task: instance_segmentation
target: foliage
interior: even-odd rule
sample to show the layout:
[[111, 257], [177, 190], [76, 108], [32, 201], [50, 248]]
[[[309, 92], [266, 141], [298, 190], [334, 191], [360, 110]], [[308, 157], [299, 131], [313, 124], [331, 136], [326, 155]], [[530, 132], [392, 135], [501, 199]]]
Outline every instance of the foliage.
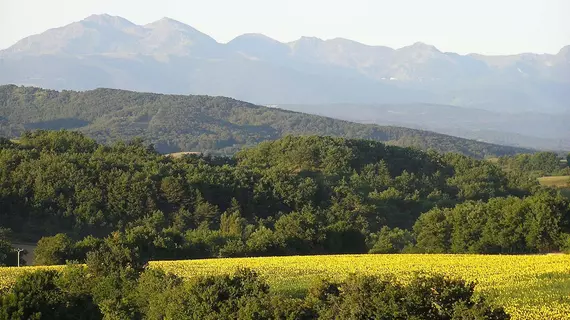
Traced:
[[433, 149], [443, 152], [458, 152], [477, 157], [512, 155], [530, 150], [496, 145], [413, 129], [359, 124], [312, 115], [259, 106], [223, 97], [167, 95], [131, 92], [122, 90], [100, 89], [82, 92], [66, 91], [60, 92], [31, 87], [8, 86], [0, 86], [0, 130], [0, 135], [11, 137], [22, 134], [26, 129], [45, 129], [50, 130], [69, 129], [78, 130], [104, 144], [141, 137], [154, 145], [159, 152], [169, 153], [183, 151], [213, 152], [219, 154], [232, 154], [245, 146], [249, 146], [268, 140], [274, 140], [287, 135], [321, 135], [382, 141], [401, 146], [412, 146], [424, 149]]
[[385, 226], [378, 233], [371, 236], [372, 247], [369, 252], [375, 254], [384, 254], [393, 253], [404, 252], [408, 250], [412, 250], [414, 243], [414, 236], [411, 232], [407, 230], [403, 230], [399, 228], [390, 229], [389, 227]]
[[269, 286], [253, 270], [239, 269], [231, 274], [223, 274], [198, 277], [184, 281], [174, 275], [151, 269], [131, 277], [127, 269], [113, 275], [103, 275], [91, 274], [90, 269], [79, 266], [68, 266], [59, 273], [55, 271], [40, 271], [24, 274], [6, 294], [0, 297], [0, 319], [220, 319], [310, 319], [363, 318], [416, 319], [510, 319], [501, 308], [494, 309], [482, 299], [473, 300], [474, 284], [437, 275], [417, 277], [404, 286], [393, 278], [380, 278], [376, 276], [353, 276], [338, 284], [323, 285], [322, 281], [309, 290], [310, 294], [303, 299], [293, 298], [270, 292]]
[[100, 314], [98, 309], [89, 296], [75, 292], [70, 292], [65, 288], [60, 286], [58, 282], [60, 275], [54, 271], [36, 271], [36, 272], [25, 274], [18, 279], [13, 287], [7, 294], [0, 296], [0, 319], [101, 319]]
[[60, 233], [52, 237], [44, 237], [38, 241], [35, 251], [35, 263], [39, 265], [58, 265], [65, 264], [67, 259], [74, 256], [73, 248], [74, 246], [73, 240], [65, 234]]
[[4, 266], [7, 263], [10, 256], [13, 252], [14, 250], [9, 241], [8, 236], [10, 232], [6, 229], [0, 227], [0, 266]]
[[447, 209], [435, 208], [419, 217], [414, 228], [417, 238], [417, 249], [424, 252], [437, 253], [449, 252], [454, 253], [504, 253], [551, 252], [559, 249], [562, 232], [567, 232], [570, 225], [569, 201], [560, 195], [553, 192], [542, 192], [523, 199], [513, 197], [492, 199], [487, 202], [468, 202]]
[[561, 170], [561, 160], [558, 154], [551, 152], [538, 152], [533, 154], [521, 154], [513, 156], [503, 156], [498, 159], [498, 164], [506, 170], [509, 171], [513, 171], [519, 173], [525, 173], [525, 175], [531, 175], [537, 177], [555, 175]]
[[[180, 286], [185, 278], [191, 283], [202, 276], [231, 275], [239, 268], [246, 267], [256, 272], [270, 287], [267, 303], [261, 306], [271, 311], [275, 295], [280, 312], [288, 314], [294, 310], [306, 315], [310, 311], [300, 307], [314, 302], [297, 299], [287, 300], [282, 295], [301, 297], [307, 292], [322, 290], [314, 280], [327, 279], [328, 283], [342, 283], [351, 273], [363, 276], [376, 275], [385, 280], [392, 274], [402, 286], [408, 283], [419, 274], [432, 273], [443, 274], [452, 279], [461, 278], [468, 282], [476, 282], [475, 293], [490, 298], [494, 305], [502, 305], [514, 319], [563, 319], [570, 311], [570, 279], [567, 270], [570, 259], [569, 255], [454, 255], [392, 254], [388, 255], [374, 255], [308, 256], [168, 261], [150, 262], [150, 266], [138, 277], [123, 277], [129, 284], [124, 291], [117, 290], [118, 286], [108, 286], [111, 293], [117, 291], [130, 308], [144, 315], [155, 314], [164, 315], [164, 306], [174, 298], [170, 289]], [[34, 270], [55, 270], [66, 273], [67, 267], [50, 267], [0, 268], [0, 290], [11, 287], [18, 276]], [[81, 276], [81, 272], [74, 268], [65, 282], [77, 285], [68, 292], [86, 292], [93, 282], [76, 280], [72, 275]]]
[[329, 287], [326, 294], [322, 294], [319, 318], [324, 319], [460, 319], [510, 319], [503, 309], [490, 307], [483, 300], [474, 298], [474, 284], [460, 280], [450, 279], [440, 275], [434, 276], [419, 276], [406, 285], [399, 284], [396, 280], [391, 278], [383, 279], [373, 276], [350, 276], [344, 283], [337, 285], [338, 289], [330, 293]]
[[[450, 279], [463, 279], [469, 283], [477, 283], [475, 295], [489, 297], [494, 304], [504, 306], [506, 311], [515, 319], [525, 320], [554, 319], [564, 319], [570, 313], [570, 277], [568, 273], [570, 255], [460, 255], [390, 254], [388, 255], [338, 255], [249, 258], [172, 261], [158, 261], [149, 263], [151, 267], [173, 273], [183, 278], [190, 279], [203, 276], [230, 274], [240, 267], [250, 268], [267, 280], [272, 292], [276, 294], [284, 293], [296, 296], [302, 296], [308, 291], [311, 296], [311, 286], [317, 279], [325, 279], [330, 283], [342, 283], [352, 274], [363, 276], [379, 276], [381, 280], [391, 276], [403, 285], [411, 282], [419, 274], [432, 273], [443, 274]], [[320, 281], [322, 291], [324, 284]], [[336, 291], [329, 287], [328, 291]], [[314, 288], [320, 287], [315, 283]]]
[[[17, 235], [29, 238], [63, 233], [41, 241], [38, 250], [38, 264], [53, 264], [85, 260], [89, 251], [97, 251], [107, 240], [118, 243], [118, 252], [132, 252], [131, 263], [136, 264], [153, 259], [164, 259], [324, 253], [364, 253], [375, 247], [371, 235], [383, 237], [375, 252], [410, 250], [416, 240], [428, 252], [451, 252], [448, 220], [410, 233], [413, 226], [425, 225], [433, 214], [427, 212], [435, 208], [445, 211], [470, 201], [490, 202], [497, 197], [524, 197], [541, 192], [537, 181], [524, 183], [492, 163], [450, 153], [444, 155], [385, 145], [378, 142], [327, 137], [287, 137], [244, 150], [230, 158], [191, 155], [179, 158], [163, 156], [139, 140], [103, 146], [73, 131], [48, 132], [27, 132], [17, 144], [5, 144], [0, 150], [0, 178], [0, 218], [2, 226], [12, 228]], [[568, 207], [563, 205], [551, 207], [549, 197], [534, 197], [536, 214], [556, 224], [539, 230], [549, 233], [543, 240], [529, 240], [516, 249], [505, 249], [500, 252], [533, 252], [557, 249], [555, 244], [568, 219]], [[489, 247], [457, 244], [452, 252], [492, 252]], [[535, 216], [521, 214], [521, 222], [529, 228]], [[394, 234], [382, 233], [384, 227], [390, 228]], [[434, 243], [427, 250], [426, 241]], [[415, 222], [423, 214], [422, 221]]]

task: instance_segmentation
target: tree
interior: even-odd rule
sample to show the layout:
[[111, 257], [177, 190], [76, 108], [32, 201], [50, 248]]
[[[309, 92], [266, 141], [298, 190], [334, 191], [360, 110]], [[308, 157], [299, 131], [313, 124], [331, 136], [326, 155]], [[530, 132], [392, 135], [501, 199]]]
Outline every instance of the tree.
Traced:
[[241, 238], [243, 233], [244, 226], [246, 222], [241, 215], [241, 210], [239, 204], [235, 198], [232, 198], [231, 207], [225, 212], [221, 215], [220, 220], [220, 230], [223, 235], [236, 237]]
[[447, 218], [450, 210], [436, 208], [426, 213], [421, 215], [415, 224], [413, 229], [416, 236], [416, 246], [420, 251], [428, 253], [447, 253], [450, 249], [450, 241], [452, 229]]
[[402, 285], [390, 278], [380, 278], [372, 276], [359, 276], [353, 275], [342, 284], [326, 283], [320, 283], [317, 288], [311, 288], [308, 300], [315, 304], [319, 319], [443, 319], [472, 319], [483, 320], [493, 319], [497, 320], [510, 319], [503, 309], [494, 307], [484, 300], [476, 298], [474, 294], [474, 284], [455, 279], [450, 279], [440, 275], [418, 275], [407, 285]]
[[373, 246], [368, 253], [379, 254], [399, 253], [412, 248], [414, 244], [414, 239], [413, 235], [410, 231], [397, 228], [391, 229], [385, 225], [379, 233], [374, 235], [374, 242]]
[[65, 234], [60, 233], [52, 237], [45, 237], [39, 240], [35, 252], [35, 265], [58, 265], [65, 264], [67, 259], [74, 256], [74, 244], [72, 239]]
[[8, 240], [9, 231], [8, 229], [0, 228], [0, 266], [5, 266], [8, 262], [8, 257], [14, 252], [14, 248], [12, 247], [10, 242]]
[[307, 208], [301, 212], [293, 212], [283, 216], [278, 219], [275, 224], [275, 235], [285, 246], [286, 251], [291, 254], [299, 254], [319, 251], [319, 242], [318, 225], [315, 215], [312, 213], [310, 208]]
[[90, 297], [84, 294], [71, 292], [60, 286], [58, 282], [60, 275], [55, 271], [38, 271], [25, 274], [18, 278], [14, 286], [7, 294], [0, 296], [0, 319], [5, 320], [16, 319], [102, 319], [102, 316]]

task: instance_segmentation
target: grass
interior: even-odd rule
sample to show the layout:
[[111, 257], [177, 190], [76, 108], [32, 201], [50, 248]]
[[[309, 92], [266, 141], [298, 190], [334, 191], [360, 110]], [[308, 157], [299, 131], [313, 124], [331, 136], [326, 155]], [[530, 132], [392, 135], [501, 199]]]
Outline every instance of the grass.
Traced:
[[561, 194], [570, 199], [570, 176], [550, 176], [546, 177], [542, 177], [538, 179], [541, 185], [556, 188], [560, 190]]
[[541, 185], [548, 186], [556, 188], [570, 188], [570, 176], [546, 176], [548, 177], [543, 177], [539, 178], [539, 181]]

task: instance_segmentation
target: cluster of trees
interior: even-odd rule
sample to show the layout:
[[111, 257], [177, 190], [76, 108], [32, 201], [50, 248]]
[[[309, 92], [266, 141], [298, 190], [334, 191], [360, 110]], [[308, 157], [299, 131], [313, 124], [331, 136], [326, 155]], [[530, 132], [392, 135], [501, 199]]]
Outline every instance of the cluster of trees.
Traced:
[[565, 175], [570, 174], [570, 170], [567, 165], [563, 163], [561, 158], [557, 153], [551, 152], [539, 152], [532, 154], [521, 154], [513, 156], [507, 156], [499, 157], [498, 163], [504, 170], [519, 173], [523, 173], [526, 175], [536, 177], [558, 175]]
[[322, 135], [381, 141], [400, 146], [413, 146], [426, 150], [431, 148], [440, 152], [457, 152], [476, 157], [511, 155], [531, 150], [495, 145], [424, 131], [404, 128], [359, 124], [317, 116], [258, 106], [228, 98], [203, 96], [166, 95], [106, 89], [100, 89], [83, 92], [45, 90], [37, 87], [0, 86], [0, 136], [17, 137], [27, 129], [46, 129], [50, 130], [69, 129], [80, 130], [101, 143], [108, 143], [140, 137], [153, 144], [158, 152], [167, 153], [182, 151], [195, 151], [219, 154], [232, 154], [244, 147], [264, 141], [277, 139], [286, 135]]
[[4, 228], [0, 228], [0, 266], [4, 266], [9, 260], [10, 256], [14, 251], [14, 249], [9, 241], [9, 230]]
[[514, 197], [502, 198], [494, 198], [487, 202], [480, 202], [469, 201], [458, 205], [453, 208], [434, 208], [420, 217], [414, 226], [414, 232], [416, 236], [417, 248], [424, 252], [437, 253], [503, 253], [510, 254], [534, 252], [552, 252], [567, 247], [566, 236], [561, 230], [568, 230], [568, 200], [552, 191], [539, 193], [523, 199]]
[[22, 275], [9, 290], [0, 293], [0, 320], [23, 319], [228, 319], [438, 319], [502, 320], [510, 318], [501, 307], [494, 306], [479, 295], [474, 295], [475, 284], [439, 275], [419, 275], [406, 284], [402, 284], [393, 277], [352, 276], [343, 282], [337, 283], [321, 279], [315, 282], [303, 297], [294, 298], [278, 292], [270, 291], [268, 286], [255, 272], [244, 269], [229, 275], [199, 277], [184, 281], [177, 276], [153, 269], [145, 269], [133, 252], [108, 239], [101, 247], [88, 255], [87, 266], [69, 265], [62, 271], [39, 271]]
[[[331, 253], [397, 252], [543, 252], [565, 247], [570, 218], [568, 201], [552, 191], [544, 191], [537, 182], [516, 171], [505, 172], [496, 164], [453, 153], [442, 154], [384, 145], [379, 142], [326, 137], [287, 137], [244, 150], [231, 158], [190, 155], [178, 159], [161, 155], [140, 140], [101, 145], [77, 132], [61, 131], [38, 131], [25, 133], [17, 143], [4, 139], [0, 144], [0, 189], [0, 225], [11, 229], [20, 239], [37, 241], [41, 236], [51, 236], [40, 241], [36, 254], [39, 264], [59, 264], [69, 260], [85, 261], [88, 252], [95, 250], [109, 237], [119, 238], [124, 246], [150, 259], [166, 259]], [[516, 240], [505, 240], [492, 232], [506, 226], [517, 230]], [[477, 219], [460, 220], [472, 210], [481, 212]], [[456, 235], [457, 230], [469, 229], [469, 235]]]

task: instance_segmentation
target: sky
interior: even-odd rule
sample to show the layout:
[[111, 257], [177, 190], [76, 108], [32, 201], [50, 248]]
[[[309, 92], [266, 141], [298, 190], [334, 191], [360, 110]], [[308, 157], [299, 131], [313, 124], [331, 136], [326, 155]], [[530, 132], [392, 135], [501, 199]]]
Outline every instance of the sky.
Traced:
[[80, 20], [92, 14], [106, 13], [123, 17], [137, 24], [145, 24], [167, 17], [183, 22], [211, 36], [219, 42], [227, 42], [240, 34], [249, 33], [261, 33], [283, 42], [293, 41], [303, 36], [312, 36], [327, 39], [339, 37], [346, 38], [370, 45], [382, 45], [399, 48], [419, 41], [434, 45], [441, 50], [461, 53], [508, 54], [527, 52], [556, 54], [563, 46], [570, 45], [570, 0], [352, 0], [348, 1], [324, 0], [164, 0], [157, 1], [137, 0], [0, 0], [0, 49], [5, 49], [24, 37]]

